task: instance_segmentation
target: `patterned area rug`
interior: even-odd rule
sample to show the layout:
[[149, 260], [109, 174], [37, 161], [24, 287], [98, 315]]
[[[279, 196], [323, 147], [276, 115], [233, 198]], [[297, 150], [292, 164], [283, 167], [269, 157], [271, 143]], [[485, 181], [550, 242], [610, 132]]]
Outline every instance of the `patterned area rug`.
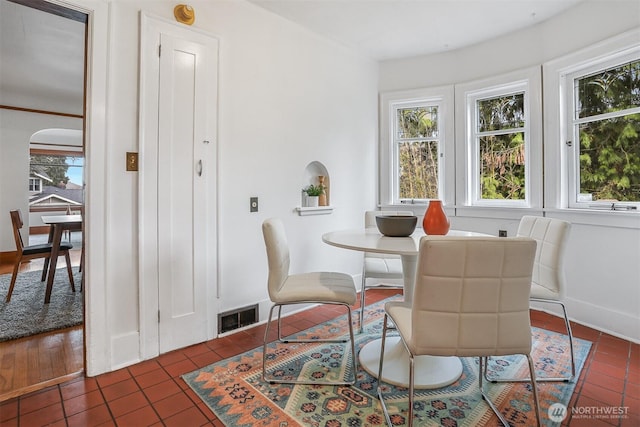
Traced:
[[[261, 380], [262, 347], [216, 363], [183, 376], [188, 384], [226, 426], [312, 426], [316, 427], [361, 426], [383, 426], [387, 424], [376, 396], [377, 380], [359, 367], [356, 386], [334, 386], [272, 385]], [[414, 425], [469, 426], [499, 426], [498, 419], [482, 399], [478, 390], [477, 363], [475, 358], [462, 358], [463, 372], [459, 380], [449, 386], [439, 389], [417, 391]], [[351, 355], [345, 346], [330, 344], [285, 345], [272, 343], [269, 348], [269, 366], [272, 373], [282, 377], [300, 375], [345, 378], [351, 373], [346, 370], [350, 364], [342, 359]], [[491, 398], [513, 426], [524, 426], [536, 425], [529, 382], [487, 384]], [[569, 368], [568, 337], [534, 327], [534, 358], [538, 375], [566, 375]], [[554, 402], [567, 405], [572, 395], [575, 383], [538, 383], [542, 423], [546, 426], [560, 425], [549, 420], [548, 409]], [[381, 336], [384, 301], [366, 308], [368, 321], [362, 334], [356, 335], [356, 352], [368, 342]], [[490, 359], [490, 374], [508, 376], [528, 376], [528, 369], [525, 357], [514, 356]], [[406, 426], [407, 388], [390, 386], [384, 394], [390, 398], [389, 405], [394, 426]], [[333, 322], [322, 324], [296, 335], [296, 338], [332, 335], [347, 335], [346, 315]], [[578, 377], [591, 345], [588, 341], [575, 339], [575, 347]]]
[[41, 271], [19, 273], [10, 302], [5, 302], [11, 278], [11, 274], [0, 275], [0, 342], [82, 324], [83, 320], [83, 292], [79, 291], [81, 283], [82, 276], [77, 267], [73, 268], [75, 285], [77, 292], [71, 292], [66, 266], [56, 270], [50, 303], [44, 305], [46, 282], [40, 282]]

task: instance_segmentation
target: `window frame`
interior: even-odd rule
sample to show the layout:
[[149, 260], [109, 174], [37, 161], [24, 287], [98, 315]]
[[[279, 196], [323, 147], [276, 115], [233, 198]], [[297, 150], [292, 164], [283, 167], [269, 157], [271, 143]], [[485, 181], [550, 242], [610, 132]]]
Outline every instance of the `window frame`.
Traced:
[[422, 106], [431, 107], [438, 106], [438, 129], [439, 135], [438, 154], [438, 177], [439, 197], [445, 205], [451, 205], [455, 203], [454, 111], [453, 106], [454, 96], [453, 85], [413, 90], [386, 92], [380, 95], [380, 122], [379, 181], [379, 202], [380, 206], [391, 205], [409, 205], [413, 204], [427, 206], [428, 199], [403, 200], [399, 199], [399, 174], [398, 151], [396, 143], [396, 111], [402, 108]]
[[[540, 66], [525, 69], [485, 79], [456, 85], [456, 133], [461, 136], [457, 138], [457, 147], [456, 172], [458, 185], [457, 190], [458, 207], [462, 209], [481, 209], [485, 208], [500, 209], [542, 209], [542, 83]], [[482, 199], [480, 189], [478, 132], [477, 127], [477, 101], [511, 94], [524, 93], [524, 108], [525, 124], [522, 129], [525, 134], [525, 200], [494, 199]]]
[[[618, 208], [635, 207], [636, 211], [640, 206], [640, 200], [636, 202], [623, 201], [619, 202], [595, 201], [579, 201], [580, 163], [579, 159], [580, 153], [580, 145], [577, 125], [589, 120], [575, 118], [576, 105], [575, 80], [630, 62], [640, 60], [640, 50], [618, 55], [614, 55], [613, 58], [605, 58], [585, 64], [584, 66], [563, 75], [565, 103], [567, 111], [564, 115], [567, 121], [566, 126], [566, 148], [568, 153], [566, 166], [568, 190], [567, 197], [567, 204], [569, 208], [584, 209], [597, 209], [614, 210]], [[598, 115], [600, 120], [622, 116], [619, 112]], [[631, 109], [623, 110], [627, 113], [636, 114], [640, 113], [640, 106]]]
[[30, 177], [29, 180], [29, 187], [28, 191], [34, 193], [38, 193], [42, 191], [42, 180], [39, 178], [34, 178]]
[[549, 211], [581, 213], [585, 215], [584, 219], [587, 223], [602, 224], [602, 218], [607, 218], [607, 225], [613, 225], [638, 227], [637, 218], [638, 210], [628, 211], [607, 209], [604, 205], [600, 208], [593, 207], [594, 201], [584, 204], [570, 203], [571, 191], [577, 188], [577, 175], [571, 175], [576, 169], [576, 164], [570, 165], [570, 162], [575, 162], [572, 149], [568, 145], [568, 141], [573, 141], [573, 130], [569, 123], [571, 104], [568, 104], [568, 93], [572, 91], [573, 80], [568, 80], [567, 76], [579, 74], [581, 70], [605, 69], [617, 63], [623, 63], [635, 55], [640, 56], [640, 29], [635, 29], [589, 47], [543, 64], [544, 94], [545, 92], [544, 107], [546, 117], [556, 117], [556, 120], [547, 121], [544, 130], [544, 166], [545, 170], [544, 185], [545, 209]]

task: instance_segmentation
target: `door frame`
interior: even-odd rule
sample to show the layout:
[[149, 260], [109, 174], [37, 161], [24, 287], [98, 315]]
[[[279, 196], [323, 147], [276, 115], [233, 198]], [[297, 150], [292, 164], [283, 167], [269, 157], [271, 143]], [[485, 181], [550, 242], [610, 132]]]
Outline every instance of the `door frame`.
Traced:
[[[141, 37], [140, 42], [140, 72], [139, 139], [140, 149], [138, 190], [139, 264], [139, 287], [140, 353], [143, 360], [158, 356], [160, 339], [159, 333], [158, 224], [157, 212], [158, 208], [157, 184], [154, 178], [158, 170], [158, 95], [159, 73], [158, 40], [160, 33], [188, 40], [220, 40], [214, 35], [141, 11], [140, 16]], [[211, 339], [216, 338], [218, 286], [218, 246], [217, 195], [218, 191], [217, 128], [217, 103], [214, 103], [216, 111], [211, 123], [212, 129], [210, 141], [215, 171], [209, 191], [207, 203], [210, 221], [206, 233], [208, 253], [213, 253], [211, 261], [207, 266], [207, 277], [215, 283], [207, 285], [207, 338]], [[218, 83], [217, 78], [218, 60], [216, 56], [215, 77], [216, 95]]]
[[108, 263], [106, 246], [107, 238], [107, 183], [105, 179], [107, 166], [104, 160], [107, 156], [107, 80], [109, 41], [109, 5], [101, 0], [45, 0], [50, 3], [56, 4], [88, 15], [85, 49], [86, 66], [85, 93], [84, 140], [85, 158], [85, 201], [84, 234], [85, 258], [84, 279], [89, 286], [84, 286], [85, 300], [84, 326], [85, 370], [86, 376], [93, 376], [111, 370], [111, 363], [110, 333], [107, 312], [107, 288], [106, 284]]

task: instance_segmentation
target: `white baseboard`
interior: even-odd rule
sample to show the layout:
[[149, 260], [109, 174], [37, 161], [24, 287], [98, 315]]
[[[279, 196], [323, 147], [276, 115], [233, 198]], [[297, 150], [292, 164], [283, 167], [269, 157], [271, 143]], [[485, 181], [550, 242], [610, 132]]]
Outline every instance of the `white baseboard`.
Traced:
[[[572, 321], [599, 331], [636, 343], [640, 343], [640, 319], [627, 313], [624, 313], [578, 300], [568, 298], [564, 301], [567, 311], [568, 318]], [[562, 316], [561, 308], [556, 304], [546, 304], [534, 303], [532, 307], [557, 316]]]

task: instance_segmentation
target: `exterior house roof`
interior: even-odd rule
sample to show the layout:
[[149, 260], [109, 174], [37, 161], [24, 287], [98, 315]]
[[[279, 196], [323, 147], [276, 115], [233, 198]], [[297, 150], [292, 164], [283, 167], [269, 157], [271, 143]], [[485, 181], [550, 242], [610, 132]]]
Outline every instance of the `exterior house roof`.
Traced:
[[83, 206], [83, 188], [61, 188], [53, 186], [45, 186], [42, 192], [34, 195], [29, 198], [29, 206], [42, 205], [70, 205]]
[[53, 182], [53, 181], [48, 175], [45, 171], [43, 167], [36, 165], [31, 165], [30, 168], [30, 176], [40, 178], [44, 180], [49, 182]]

